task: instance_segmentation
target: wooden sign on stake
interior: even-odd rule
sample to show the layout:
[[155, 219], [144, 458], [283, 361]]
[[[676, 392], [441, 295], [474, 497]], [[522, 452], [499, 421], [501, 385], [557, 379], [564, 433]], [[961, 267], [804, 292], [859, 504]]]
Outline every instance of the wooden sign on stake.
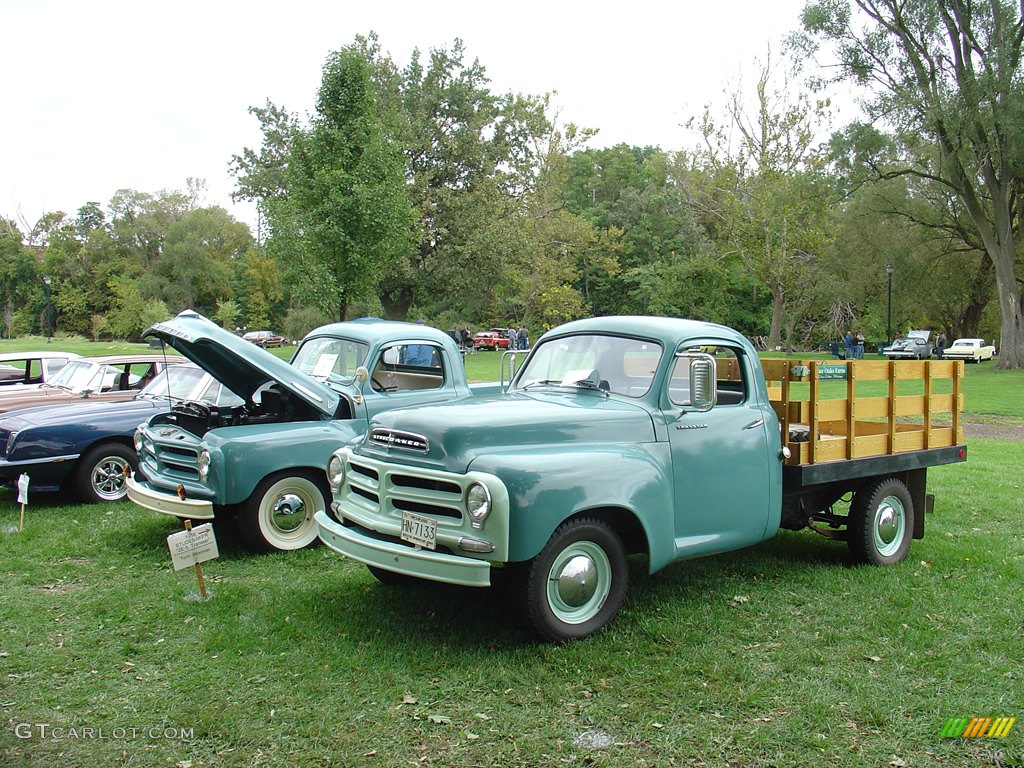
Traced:
[[200, 563], [217, 558], [219, 554], [212, 524], [208, 523], [193, 528], [190, 520], [184, 520], [185, 530], [167, 537], [168, 545], [171, 553], [173, 567], [176, 571], [190, 566], [194, 567], [200, 591], [200, 598], [204, 600], [209, 598]]

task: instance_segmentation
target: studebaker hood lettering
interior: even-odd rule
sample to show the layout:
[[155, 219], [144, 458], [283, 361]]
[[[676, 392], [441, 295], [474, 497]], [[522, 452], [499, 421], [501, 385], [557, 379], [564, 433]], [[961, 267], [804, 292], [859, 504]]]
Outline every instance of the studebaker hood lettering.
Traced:
[[374, 418], [362, 450], [377, 456], [385, 455], [397, 461], [422, 461], [454, 471], [463, 472], [477, 455], [505, 447], [519, 451], [533, 444], [638, 443], [656, 440], [652, 416], [643, 407], [594, 392], [552, 394], [530, 392], [476, 398], [449, 403], [386, 412]]
[[250, 401], [256, 389], [270, 382], [276, 382], [326, 416], [333, 417], [337, 412], [341, 397], [337, 392], [267, 351], [216, 325], [198, 313], [186, 310], [170, 320], [152, 325], [143, 335], [147, 337], [158, 338], [208, 372], [234, 392]]

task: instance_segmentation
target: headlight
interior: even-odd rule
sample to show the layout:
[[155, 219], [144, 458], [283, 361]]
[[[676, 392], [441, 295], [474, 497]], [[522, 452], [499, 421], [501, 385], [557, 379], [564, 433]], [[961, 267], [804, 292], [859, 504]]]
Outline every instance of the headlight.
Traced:
[[468, 513], [471, 519], [471, 525], [475, 528], [481, 528], [484, 521], [491, 511], [491, 497], [489, 491], [486, 486], [480, 483], [475, 483], [468, 488], [466, 496], [466, 505]]
[[334, 453], [329, 460], [327, 471], [328, 480], [333, 490], [337, 490], [343, 484], [345, 473], [345, 468], [343, 459], [338, 455]]
[[208, 474], [211, 462], [211, 457], [209, 451], [204, 448], [199, 453], [197, 461], [197, 467], [200, 481], [205, 481]]
[[5, 448], [5, 455], [10, 456], [13, 449], [15, 440], [19, 432], [15, 431], [9, 434]]
[[137, 429], [134, 434], [133, 441], [134, 446], [137, 453], [141, 454], [143, 448], [144, 442], [142, 433], [141, 429]]

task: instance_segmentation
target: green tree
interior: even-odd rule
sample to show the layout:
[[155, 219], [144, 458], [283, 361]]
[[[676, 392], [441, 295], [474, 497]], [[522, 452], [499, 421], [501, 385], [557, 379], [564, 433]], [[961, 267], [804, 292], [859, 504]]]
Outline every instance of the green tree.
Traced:
[[[287, 159], [278, 177], [259, 167], [250, 167], [244, 157], [237, 161], [246, 181], [253, 189], [279, 187], [274, 196], [263, 201], [271, 233], [267, 245], [271, 253], [280, 255], [295, 280], [299, 292], [323, 311], [344, 320], [348, 303], [372, 290], [384, 265], [402, 257], [412, 246], [414, 217], [405, 192], [402, 154], [379, 120], [377, 96], [365, 50], [355, 44], [330, 55], [325, 65], [315, 113], [308, 129], [294, 128], [287, 139]], [[265, 144], [278, 138], [265, 135]], [[275, 150], [270, 148], [264, 154], [272, 157]], [[250, 152], [249, 160], [261, 158]]]
[[1024, 6], [1005, 0], [978, 3], [967, 0], [830, 0], [808, 3], [803, 15], [804, 36], [796, 41], [813, 53], [824, 45], [837, 53], [839, 77], [864, 88], [867, 115], [890, 126], [903, 152], [900, 161], [877, 168], [879, 179], [910, 175], [947, 189], [961, 201], [992, 263], [996, 281], [1001, 317], [1000, 368], [1024, 368], [1024, 324], [1018, 244], [1021, 226], [1019, 198], [1024, 171], [1024, 138], [1019, 127], [1024, 116], [1024, 92], [1020, 80], [1021, 48], [1024, 37]]
[[31, 249], [24, 245], [22, 234], [14, 222], [0, 218], [0, 308], [3, 312], [3, 319], [7, 336], [11, 337], [17, 312], [35, 299], [38, 304], [38, 298], [42, 285], [35, 257]]
[[230, 330], [235, 328], [241, 312], [238, 303], [230, 299], [226, 299], [218, 302], [216, 311], [213, 316], [216, 321], [224, 328]]
[[691, 121], [701, 131], [706, 147], [701, 154], [713, 178], [712, 186], [704, 191], [704, 206], [720, 218], [721, 234], [755, 280], [772, 294], [772, 312], [767, 344], [771, 349], [781, 344], [783, 329], [795, 329], [796, 322], [786, 314], [800, 304], [795, 294], [809, 283], [826, 277], [815, 265], [830, 244], [830, 191], [823, 177], [824, 159], [814, 146], [815, 131], [823, 116], [823, 105], [813, 105], [803, 96], [793, 96], [787, 84], [777, 88], [773, 84], [771, 62], [762, 65], [756, 88], [755, 115], [748, 115], [741, 92], [734, 94], [729, 109], [729, 122], [739, 135], [735, 148], [730, 142], [731, 133], [716, 124], [707, 111], [699, 121]]
[[380, 56], [373, 37], [368, 42], [375, 57], [375, 76], [396, 118], [397, 135], [405, 153], [409, 198], [416, 213], [418, 238], [413, 249], [388, 265], [379, 291], [387, 317], [405, 319], [412, 304], [439, 306], [471, 302], [470, 313], [488, 315], [496, 311], [495, 294], [504, 274], [522, 254], [516, 250], [523, 213], [522, 200], [534, 184], [541, 153], [551, 127], [545, 115], [546, 99], [491, 91], [484, 66], [477, 60], [468, 61], [463, 43], [456, 39], [450, 48], [431, 49], [425, 66], [417, 50], [401, 73]]

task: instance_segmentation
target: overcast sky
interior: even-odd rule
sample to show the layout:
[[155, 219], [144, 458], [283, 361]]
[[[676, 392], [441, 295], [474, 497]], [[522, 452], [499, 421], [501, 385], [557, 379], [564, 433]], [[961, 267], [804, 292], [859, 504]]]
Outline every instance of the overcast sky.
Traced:
[[270, 101], [302, 116], [312, 110], [325, 56], [373, 30], [399, 67], [407, 63], [414, 48], [448, 47], [457, 36], [486, 68], [494, 92], [557, 93], [551, 100], [560, 120], [601, 130], [591, 146], [656, 145], [670, 151], [692, 145], [694, 138], [680, 125], [709, 103], [722, 107], [724, 92], [754, 78], [756, 59], [780, 50], [782, 36], [796, 28], [804, 0], [636, 0], [616, 3], [564, 0], [389, 2], [180, 0], [170, 3], [95, 1], [0, 0], [4, 32], [0, 44], [0, 148], [0, 215], [32, 224], [46, 211], [63, 210], [72, 216], [88, 200], [106, 206], [116, 189], [184, 189], [187, 176], [205, 179], [209, 188], [204, 203], [222, 205], [251, 224], [251, 210], [230, 203], [234, 182], [227, 169], [232, 154], [261, 143], [258, 125], [246, 108]]

